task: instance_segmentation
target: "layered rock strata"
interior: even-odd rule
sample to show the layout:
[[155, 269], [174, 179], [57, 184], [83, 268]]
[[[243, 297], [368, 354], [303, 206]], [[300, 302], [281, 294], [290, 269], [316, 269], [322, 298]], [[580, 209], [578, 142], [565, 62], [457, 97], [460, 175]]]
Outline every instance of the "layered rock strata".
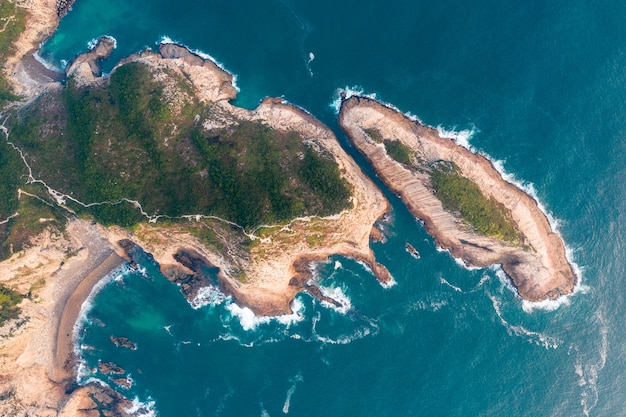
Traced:
[[[546, 216], [539, 207], [536, 201], [518, 187], [504, 180], [489, 160], [481, 155], [475, 154], [451, 140], [441, 137], [435, 129], [423, 125], [410, 119], [398, 111], [369, 98], [353, 97], [343, 102], [339, 118], [340, 125], [356, 148], [366, 157], [385, 184], [400, 196], [411, 212], [424, 222], [425, 228], [434, 238], [437, 244], [470, 266], [483, 267], [499, 263], [510, 278], [522, 298], [531, 301], [553, 299], [573, 291], [577, 278], [567, 259], [564, 243], [560, 237], [551, 227]], [[518, 244], [506, 242], [500, 239], [481, 235], [456, 215], [445, 210], [442, 204], [433, 191], [429, 170], [432, 165], [443, 161], [454, 163], [459, 169], [461, 175], [476, 184], [487, 198], [491, 198], [505, 207], [522, 237]], [[382, 140], [398, 140], [414, 153], [414, 161], [421, 166], [414, 168], [398, 162], [388, 155]], [[372, 138], [372, 129], [378, 132], [381, 138]]]

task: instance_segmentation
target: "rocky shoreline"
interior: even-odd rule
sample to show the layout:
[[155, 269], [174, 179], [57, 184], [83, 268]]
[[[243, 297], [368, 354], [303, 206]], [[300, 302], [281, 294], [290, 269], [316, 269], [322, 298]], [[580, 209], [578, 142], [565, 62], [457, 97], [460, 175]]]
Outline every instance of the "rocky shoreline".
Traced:
[[[470, 266], [483, 267], [500, 264], [522, 298], [529, 301], [541, 301], [572, 293], [577, 280], [573, 269], [567, 260], [564, 243], [558, 234], [553, 231], [546, 216], [531, 197], [514, 185], [505, 181], [487, 158], [473, 153], [449, 139], [441, 138], [436, 130], [414, 121], [398, 111], [369, 98], [353, 97], [343, 102], [339, 118], [340, 125], [354, 146], [364, 155], [387, 186], [400, 196], [405, 204], [414, 215], [424, 222], [426, 229], [434, 238], [437, 244]], [[442, 161], [453, 163], [460, 169], [462, 175], [477, 185], [482, 193], [507, 209], [522, 237], [522, 244], [513, 244], [494, 237], [487, 237], [475, 232], [455, 215], [444, 210], [441, 202], [432, 191], [428, 165]], [[413, 152], [420, 166], [413, 169], [389, 156], [380, 139], [398, 141]], [[373, 138], [371, 129], [375, 129], [380, 138]]]

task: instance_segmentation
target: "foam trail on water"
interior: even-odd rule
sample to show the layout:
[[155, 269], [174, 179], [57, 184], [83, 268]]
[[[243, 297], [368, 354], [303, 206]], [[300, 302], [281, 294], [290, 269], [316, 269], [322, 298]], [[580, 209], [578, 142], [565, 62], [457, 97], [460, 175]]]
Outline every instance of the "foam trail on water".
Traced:
[[308, 70], [311, 77], [313, 77], [314, 74], [313, 73], [310, 65], [311, 63], [315, 58], [315, 56], [313, 52], [309, 52], [309, 58], [307, 62], [306, 61], [306, 66]]
[[269, 413], [265, 408], [262, 402], [259, 403], [261, 409], [261, 413], [260, 417], [270, 417], [270, 415]]
[[463, 293], [464, 291], [460, 288], [454, 285], [447, 281], [444, 277], [440, 277], [440, 282], [445, 285], [451, 288], [457, 292]]
[[502, 325], [506, 328], [508, 333], [512, 336], [525, 337], [529, 343], [533, 343], [539, 346], [543, 346], [546, 350], [558, 348], [561, 343], [559, 339], [526, 329], [526, 328], [520, 325], [513, 325], [504, 319], [500, 309], [500, 303], [495, 296], [489, 295], [496, 313]]
[[91, 370], [87, 365], [82, 355], [79, 339], [80, 334], [88, 321], [87, 317], [89, 312], [93, 308], [93, 304], [96, 296], [106, 285], [124, 275], [130, 272], [129, 266], [125, 264], [115, 269], [101, 279], [94, 285], [89, 294], [81, 306], [77, 320], [73, 327], [73, 349], [74, 353], [79, 360], [77, 367], [77, 378], [79, 382], [91, 374]]
[[434, 246], [438, 253], [439, 252], [443, 252], [448, 253], [448, 254], [455, 262], [458, 265], [465, 269], [470, 271], [482, 269], [483, 268], [468, 265], [460, 258], [455, 257], [449, 250], [449, 249], [438, 246]]
[[297, 384], [298, 382], [302, 382], [303, 380], [301, 373], [298, 373], [295, 377], [290, 380], [292, 384], [287, 393], [285, 401], [282, 410], [284, 414], [288, 414], [290, 406], [291, 397], [292, 397], [296, 390]]
[[608, 349], [608, 339], [609, 325], [602, 312], [598, 311], [595, 315], [596, 320], [600, 327], [599, 331], [600, 335], [600, 344], [598, 350], [598, 360], [587, 363], [583, 363], [584, 357], [578, 352], [574, 370], [579, 377], [578, 385], [583, 388], [581, 395], [581, 399], [580, 403], [583, 408], [583, 413], [588, 417], [592, 409], [597, 405], [599, 398], [597, 383], [599, 375], [606, 365]]

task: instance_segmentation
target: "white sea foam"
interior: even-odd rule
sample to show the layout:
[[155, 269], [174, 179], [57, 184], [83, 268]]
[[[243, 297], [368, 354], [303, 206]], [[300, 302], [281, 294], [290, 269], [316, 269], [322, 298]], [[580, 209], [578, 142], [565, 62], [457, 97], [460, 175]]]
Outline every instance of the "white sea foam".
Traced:
[[475, 133], [480, 131], [474, 126], [469, 130], [454, 131], [454, 127], [452, 130], [447, 130], [440, 125], [435, 128], [438, 132], [440, 137], [450, 139], [459, 145], [464, 147], [474, 153], [477, 151], [470, 145], [469, 140]]
[[100, 39], [103, 38], [107, 39], [113, 42], [113, 49], [117, 49], [117, 41], [114, 37], [109, 35], [105, 35], [100, 37], [91, 39], [87, 44], [88, 50], [90, 50], [94, 49], [97, 45]]
[[314, 75], [310, 65], [311, 63], [315, 58], [315, 56], [313, 52], [309, 52], [308, 57], [309, 58], [307, 62], [306, 63], [306, 67], [309, 72], [310, 76], [313, 77], [313, 75]]
[[322, 336], [314, 332], [315, 337], [317, 341], [327, 344], [338, 345], [345, 345], [349, 344], [354, 341], [362, 339], [372, 334], [372, 330], [369, 328], [363, 328], [356, 331], [350, 335], [343, 335], [339, 337], [335, 338], [328, 337]]
[[448, 253], [448, 255], [454, 260], [456, 264], [465, 269], [470, 271], [482, 269], [483, 268], [468, 265], [460, 258], [453, 256], [449, 249], [441, 247], [437, 245], [436, 244], [435, 248], [438, 252], [445, 253], [443, 252]]
[[343, 268], [343, 266], [341, 262], [339, 261], [335, 261], [334, 264], [334, 270], [338, 270]]
[[159, 39], [156, 43], [156, 45], [165, 44], [175, 44], [181, 46], [185, 48], [190, 52], [204, 59], [213, 62], [217, 66], [224, 71], [228, 73], [232, 76], [232, 84], [236, 91], [240, 93], [240, 89], [237, 85], [237, 75], [233, 72], [227, 69], [223, 64], [207, 53], [197, 49], [192, 49], [183, 43], [175, 40], [167, 36], [163, 35]]
[[398, 284], [394, 277], [390, 274], [389, 277], [391, 278], [386, 282], [378, 281], [380, 284], [384, 289], [388, 289], [393, 287]]
[[464, 291], [460, 288], [454, 285], [447, 281], [444, 277], [440, 277], [440, 282], [445, 285], [451, 288], [457, 292], [463, 293]]
[[77, 342], [78, 337], [84, 326], [87, 321], [87, 316], [93, 305], [93, 301], [98, 293], [109, 283], [129, 272], [129, 269], [127, 265], [122, 265], [112, 271], [97, 282], [90, 291], [90, 293], [81, 306], [78, 318], [73, 327], [74, 350], [80, 357], [80, 347]]
[[267, 324], [274, 320], [286, 326], [290, 326], [291, 324], [304, 320], [304, 305], [299, 299], [294, 299], [291, 304], [292, 314], [285, 315], [260, 317], [256, 315], [247, 307], [241, 307], [233, 302], [226, 305], [226, 309], [231, 313], [232, 317], [236, 317], [245, 331], [255, 330], [260, 324]]
[[290, 406], [291, 398], [295, 392], [296, 391], [297, 383], [303, 381], [303, 378], [300, 372], [295, 376], [290, 381], [292, 384], [287, 393], [285, 401], [282, 410], [284, 414], [288, 414]]
[[365, 93], [363, 88], [360, 86], [347, 86], [343, 88], [338, 88], [335, 92], [335, 97], [329, 106], [334, 110], [335, 114], [339, 114], [341, 108], [342, 100], [343, 102], [342, 94], [345, 93], [345, 100], [353, 96], [368, 97], [366, 98], [376, 99], [376, 93]]
[[579, 377], [578, 384], [582, 389], [580, 403], [583, 408], [584, 415], [589, 416], [591, 411], [597, 404], [599, 399], [599, 395], [597, 385], [597, 381], [600, 373], [606, 364], [608, 348], [608, 333], [609, 329], [608, 324], [602, 313], [598, 312], [595, 316], [600, 326], [600, 342], [597, 360], [584, 363], [584, 359], [578, 351], [575, 365], [575, 374]]
[[155, 401], [150, 398], [145, 402], [140, 401], [136, 396], [132, 401], [132, 403], [130, 407], [124, 409], [125, 412], [133, 416], [138, 417], [155, 417], [157, 414], [155, 406]]
[[500, 302], [495, 296], [489, 295], [496, 313], [502, 325], [506, 328], [509, 335], [524, 338], [529, 342], [545, 348], [546, 350], [558, 348], [562, 342], [557, 338], [529, 330], [520, 325], [513, 325], [504, 319], [500, 307]]
[[72, 336], [73, 344], [73, 351], [78, 361], [76, 368], [77, 380], [82, 383], [87, 377], [87, 382], [95, 378], [88, 378], [92, 376], [93, 372], [84, 359], [81, 350], [82, 346], [79, 343], [80, 334], [88, 320], [88, 314], [91, 310], [93, 306], [93, 302], [97, 294], [109, 283], [113, 281], [117, 281], [131, 270], [125, 264], [112, 271], [97, 282], [90, 291], [90, 293], [81, 306], [78, 317], [73, 326], [73, 332]]
[[223, 293], [219, 288], [215, 286], [210, 285], [199, 289], [196, 295], [193, 300], [189, 303], [193, 309], [198, 309], [204, 306], [209, 305], [215, 306], [220, 304], [230, 298]]
[[64, 71], [51, 63], [47, 61], [39, 55], [39, 51], [36, 51], [33, 55], [34, 59], [41, 64], [47, 69], [58, 73], [62, 73]]
[[484, 283], [490, 279], [490, 276], [486, 274], [482, 276], [478, 284], [477, 283], [477, 288], [482, 286]]
[[330, 298], [338, 302], [341, 306], [336, 306], [335, 304], [324, 301], [320, 303], [325, 307], [330, 308], [342, 314], [345, 314], [352, 309], [352, 305], [350, 300], [341, 287], [326, 287], [320, 286], [321, 293], [325, 296]]
[[417, 310], [424, 311], [430, 311], [435, 312], [448, 305], [448, 301], [444, 300], [431, 300], [433, 301], [425, 300], [419, 300], [411, 305], [409, 309], [411, 311]]
[[262, 402], [259, 403], [261, 410], [261, 416], [259, 417], [270, 417], [270, 415], [268, 411], [265, 408]]

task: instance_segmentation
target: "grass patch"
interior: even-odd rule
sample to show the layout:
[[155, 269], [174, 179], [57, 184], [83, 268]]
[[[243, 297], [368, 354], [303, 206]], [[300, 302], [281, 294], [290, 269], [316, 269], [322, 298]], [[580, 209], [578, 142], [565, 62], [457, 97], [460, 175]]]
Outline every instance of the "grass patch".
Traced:
[[5, 219], [16, 212], [18, 205], [18, 188], [22, 181], [21, 178], [27, 171], [17, 151], [16, 151], [7, 144], [3, 135], [0, 135], [0, 221]]
[[[18, 252], [26, 248], [32, 238], [37, 236], [47, 228], [51, 227], [62, 230], [64, 221], [62, 214], [61, 209], [55, 206], [51, 206], [36, 198], [23, 194], [18, 203], [17, 211], [19, 214], [4, 225], [0, 227], [0, 261], [9, 258], [13, 252]], [[29, 187], [29, 192], [34, 193], [34, 187]]]
[[432, 167], [431, 178], [433, 187], [436, 195], [447, 211], [459, 213], [460, 217], [479, 233], [491, 237], [495, 237], [514, 244], [520, 244], [520, 235], [508, 211], [504, 206], [493, 199], [485, 197], [475, 183], [461, 175], [458, 167], [451, 163], [438, 163]]
[[0, 285], [0, 326], [4, 325], [6, 321], [18, 318], [19, 314], [21, 313], [21, 309], [17, 306], [23, 298], [23, 296], [17, 292], [3, 285]]
[[406, 165], [411, 165], [411, 157], [412, 151], [405, 145], [401, 141], [397, 140], [384, 140], [384, 144], [387, 154], [396, 161]]
[[[16, 5], [16, 3], [8, 0], [0, 0], [0, 63], [4, 63], [9, 56], [14, 52], [13, 44], [25, 28], [25, 24], [26, 14], [24, 10]], [[2, 72], [0, 72], [0, 108], [4, 107], [9, 102], [18, 99], [12, 92], [8, 82]], [[0, 64], [3, 70], [5, 65]]]
[[383, 143], [383, 137], [379, 129], [377, 128], [367, 128], [369, 129], [364, 129], [364, 132], [374, 141], [378, 143]]

